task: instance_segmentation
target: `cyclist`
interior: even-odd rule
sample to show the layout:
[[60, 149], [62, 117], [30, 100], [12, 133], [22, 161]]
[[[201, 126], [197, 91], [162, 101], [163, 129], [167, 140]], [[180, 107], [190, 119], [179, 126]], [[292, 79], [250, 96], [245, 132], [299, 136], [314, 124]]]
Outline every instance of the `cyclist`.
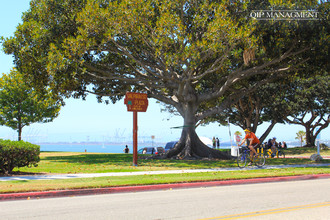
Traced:
[[253, 132], [252, 133], [249, 129], [245, 129], [244, 131], [246, 135], [245, 136], [241, 143], [237, 146], [241, 146], [246, 140], [249, 140], [248, 148], [250, 149], [250, 153], [251, 161], [248, 165], [252, 165], [253, 158], [253, 154], [257, 155], [257, 153], [255, 149], [256, 148], [259, 146], [260, 142], [260, 141]]

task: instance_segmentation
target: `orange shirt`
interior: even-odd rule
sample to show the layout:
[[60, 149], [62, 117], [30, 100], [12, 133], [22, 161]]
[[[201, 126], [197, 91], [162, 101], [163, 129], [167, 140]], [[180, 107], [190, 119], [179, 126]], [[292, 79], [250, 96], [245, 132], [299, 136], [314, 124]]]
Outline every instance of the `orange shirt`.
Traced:
[[250, 144], [254, 145], [256, 144], [260, 144], [260, 140], [258, 139], [254, 133], [250, 132], [251, 133], [246, 134], [245, 139], [250, 141]]

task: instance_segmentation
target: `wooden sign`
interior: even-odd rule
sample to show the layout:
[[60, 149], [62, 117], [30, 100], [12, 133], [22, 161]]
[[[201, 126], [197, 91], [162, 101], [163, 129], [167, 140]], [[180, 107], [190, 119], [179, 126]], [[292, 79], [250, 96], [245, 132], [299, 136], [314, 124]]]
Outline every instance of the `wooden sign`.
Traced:
[[127, 92], [124, 101], [124, 105], [125, 103], [127, 107], [127, 111], [134, 112], [146, 112], [148, 106], [148, 102], [147, 95], [148, 94], [140, 93]]
[[147, 95], [148, 94], [140, 93], [127, 92], [124, 101], [124, 105], [125, 103], [127, 107], [127, 111], [133, 112], [133, 166], [137, 166], [138, 157], [137, 154], [137, 147], [138, 143], [137, 139], [138, 135], [137, 133], [138, 128], [137, 124], [137, 112], [146, 112], [148, 106], [148, 102]]

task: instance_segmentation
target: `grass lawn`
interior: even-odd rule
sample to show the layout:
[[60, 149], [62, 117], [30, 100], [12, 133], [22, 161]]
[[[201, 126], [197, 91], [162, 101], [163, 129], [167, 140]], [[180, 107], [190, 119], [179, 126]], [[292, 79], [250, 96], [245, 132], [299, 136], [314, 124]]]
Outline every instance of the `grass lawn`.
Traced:
[[[303, 147], [294, 147], [296, 148], [291, 148], [284, 150], [284, 151], [286, 155], [303, 156], [310, 156], [317, 153], [317, 148]], [[321, 150], [320, 148], [320, 155], [323, 156], [330, 156], [330, 148], [326, 149], [328, 150]]]
[[330, 173], [330, 166], [325, 167], [309, 168], [288, 168], [269, 170], [260, 169], [258, 170], [243, 170], [219, 172], [193, 173], [175, 174], [149, 175], [128, 176], [110, 177], [82, 178], [51, 180], [29, 180], [0, 182], [0, 193], [24, 192], [39, 191], [73, 189], [94, 188], [125, 186], [147, 185], [155, 184], [178, 183], [202, 181], [214, 181], [238, 179], [261, 178], [267, 177], [288, 176], [298, 175], [319, 174]]
[[[226, 167], [237, 167], [236, 160], [183, 160], [174, 160], [168, 159], [164, 160], [156, 159], [144, 159], [141, 154], [136, 167], [132, 165], [132, 154], [81, 153], [65, 152], [41, 152], [40, 156], [41, 160], [38, 167], [14, 169], [14, 171], [23, 174], [32, 174], [85, 173], [127, 172], [142, 171], [188, 169], [219, 168]], [[270, 170], [242, 170], [221, 172], [199, 173], [183, 174], [149, 175], [136, 176], [116, 177], [83, 178], [77, 179], [55, 180], [5, 181], [0, 183], [0, 193], [52, 190], [63, 189], [92, 188], [118, 186], [169, 183], [200, 181], [253, 178], [258, 177], [283, 176], [330, 173], [330, 166], [325, 167], [305, 168], [293, 168]], [[280, 159], [274, 158], [272, 159], [266, 159], [266, 165], [273, 165], [300, 164], [312, 164], [313, 162], [308, 159], [294, 158], [288, 158]], [[316, 149], [291, 149], [285, 150], [286, 155], [309, 156], [316, 153]], [[321, 156], [330, 155], [330, 150], [321, 151]], [[330, 160], [323, 160], [322, 163], [330, 163]]]
[[[132, 154], [118, 154], [96, 153], [59, 152], [41, 152], [40, 156], [41, 160], [39, 163], [38, 167], [27, 168], [27, 167], [13, 170], [16, 171], [34, 173], [95, 173], [118, 172], [150, 171], [161, 170], [190, 169], [216, 168], [231, 167], [237, 167], [236, 160], [178, 160], [166, 159], [162, 160], [158, 159], [144, 159], [143, 155], [139, 155], [138, 166], [132, 166]], [[310, 159], [292, 158], [270, 158], [265, 160], [267, 165], [277, 165], [300, 164], [310, 164], [314, 163]], [[317, 150], [312, 148], [292, 148], [284, 151], [287, 156], [309, 156], [317, 152]], [[330, 155], [330, 150], [321, 151], [321, 155]], [[324, 163], [330, 163], [330, 160], [323, 160]]]

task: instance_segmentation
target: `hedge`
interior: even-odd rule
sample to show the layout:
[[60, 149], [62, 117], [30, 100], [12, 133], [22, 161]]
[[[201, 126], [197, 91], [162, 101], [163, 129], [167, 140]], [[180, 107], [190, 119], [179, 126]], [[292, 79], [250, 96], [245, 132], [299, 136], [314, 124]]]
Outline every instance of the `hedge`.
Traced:
[[39, 164], [37, 164], [40, 160], [40, 146], [26, 142], [22, 141], [16, 141], [4, 140], [0, 139], [0, 172], [6, 174], [12, 173], [12, 170], [16, 167], [24, 167], [26, 166], [28, 167], [35, 166], [35, 167]]

